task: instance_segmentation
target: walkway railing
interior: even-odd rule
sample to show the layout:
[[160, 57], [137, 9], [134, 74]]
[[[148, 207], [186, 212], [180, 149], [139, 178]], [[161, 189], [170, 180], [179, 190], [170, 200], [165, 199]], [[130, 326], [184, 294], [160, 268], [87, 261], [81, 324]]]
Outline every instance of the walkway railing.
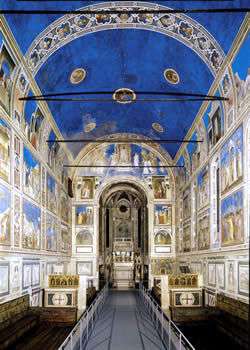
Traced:
[[84, 350], [84, 349], [93, 330], [95, 321], [96, 321], [102, 309], [108, 294], [108, 284], [106, 284], [97, 297], [89, 307], [83, 314], [71, 332], [59, 348], [58, 350]]
[[171, 350], [184, 350], [186, 349], [191, 350], [195, 350], [195, 349], [184, 335], [176, 325], [169, 319], [149, 293], [142, 285], [140, 285], [139, 294], [145, 307], [146, 307], [152, 319], [155, 323], [155, 326], [161, 338], [163, 343], [166, 347], [166, 349]]

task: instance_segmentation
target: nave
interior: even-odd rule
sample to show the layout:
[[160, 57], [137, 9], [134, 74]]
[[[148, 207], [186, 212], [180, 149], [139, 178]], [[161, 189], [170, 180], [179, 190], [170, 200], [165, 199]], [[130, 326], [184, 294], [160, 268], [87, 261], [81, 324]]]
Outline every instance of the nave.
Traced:
[[100, 316], [100, 317], [96, 323], [92, 334], [86, 347], [86, 350], [139, 350], [154, 350], [165, 349], [165, 348], [157, 331], [157, 329], [149, 314], [139, 298], [137, 290], [120, 291], [114, 290], [110, 292], [110, 293]]

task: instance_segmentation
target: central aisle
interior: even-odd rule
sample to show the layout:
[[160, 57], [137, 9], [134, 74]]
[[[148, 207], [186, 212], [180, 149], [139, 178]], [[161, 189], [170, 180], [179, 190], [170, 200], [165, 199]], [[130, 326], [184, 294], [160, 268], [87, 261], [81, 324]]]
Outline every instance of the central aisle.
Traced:
[[100, 317], [97, 321], [86, 348], [88, 350], [157, 350], [161, 350], [165, 349], [154, 325], [143, 306], [139, 300], [137, 291], [110, 291], [110, 294]]

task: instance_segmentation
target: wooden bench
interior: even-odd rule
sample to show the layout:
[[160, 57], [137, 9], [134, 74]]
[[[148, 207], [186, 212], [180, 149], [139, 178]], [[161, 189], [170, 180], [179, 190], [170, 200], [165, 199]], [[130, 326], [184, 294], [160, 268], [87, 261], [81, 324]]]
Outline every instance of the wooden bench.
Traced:
[[18, 339], [37, 325], [39, 321], [39, 317], [31, 312], [29, 305], [29, 295], [25, 295], [16, 299], [0, 304], [0, 350], [6, 349], [16, 342]]

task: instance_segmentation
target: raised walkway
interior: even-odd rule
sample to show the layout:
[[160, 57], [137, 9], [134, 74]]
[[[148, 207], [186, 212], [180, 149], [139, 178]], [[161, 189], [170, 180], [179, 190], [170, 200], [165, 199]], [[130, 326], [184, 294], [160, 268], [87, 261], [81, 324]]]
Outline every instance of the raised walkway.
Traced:
[[86, 350], [161, 350], [166, 349], [162, 342], [155, 325], [152, 321], [144, 306], [141, 303], [136, 290], [122, 291], [116, 290], [118, 291], [110, 291], [108, 298], [102, 311], [95, 325], [86, 347]]

